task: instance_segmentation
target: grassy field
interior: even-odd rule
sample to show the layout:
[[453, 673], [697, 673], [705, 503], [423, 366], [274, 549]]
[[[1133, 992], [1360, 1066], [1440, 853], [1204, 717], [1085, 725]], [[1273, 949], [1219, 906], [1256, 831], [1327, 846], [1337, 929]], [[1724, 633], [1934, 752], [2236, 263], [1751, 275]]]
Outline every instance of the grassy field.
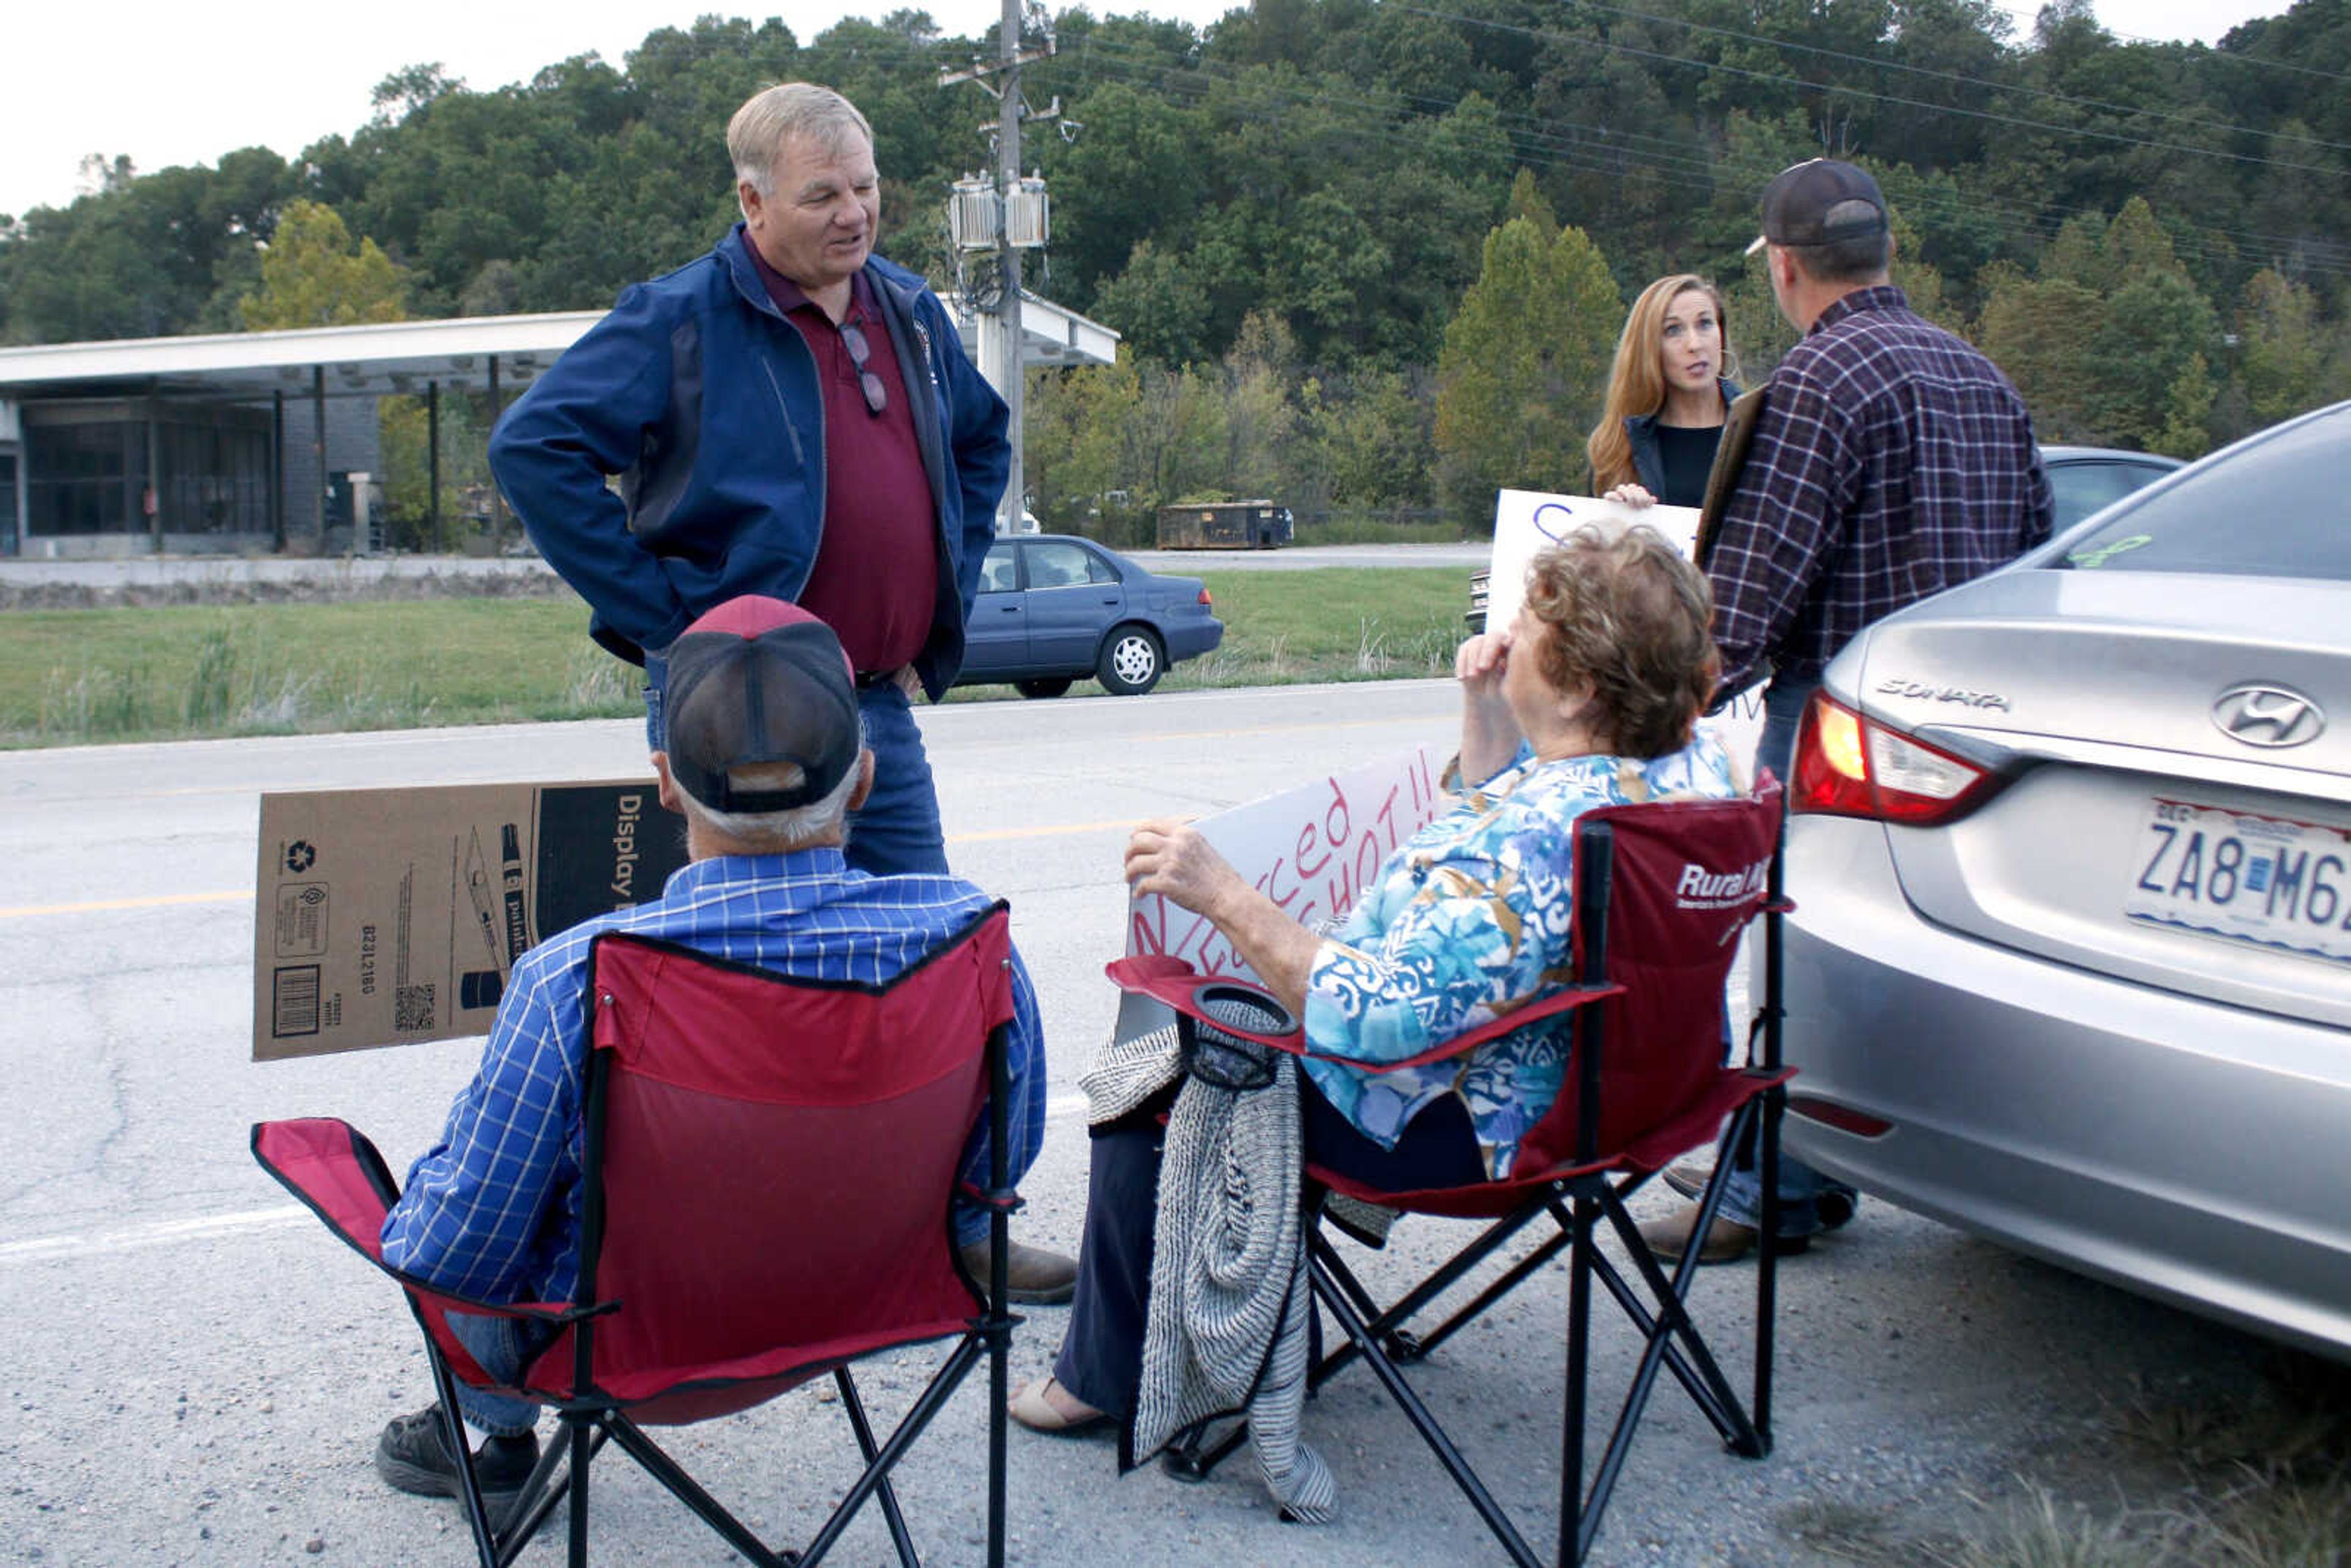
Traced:
[[[641, 712], [637, 674], [586, 641], [586, 610], [570, 599], [454, 599], [21, 611], [0, 612], [0, 747], [7, 747], [622, 716]], [[1218, 652], [1174, 668], [1163, 689], [1420, 676], [1448, 671], [1467, 601], [1467, 572], [1449, 570], [1342, 570], [1212, 573], [1207, 580], [1228, 633]], [[1008, 685], [959, 689], [956, 701], [1010, 697]], [[1090, 681], [1072, 693], [1100, 694]]]

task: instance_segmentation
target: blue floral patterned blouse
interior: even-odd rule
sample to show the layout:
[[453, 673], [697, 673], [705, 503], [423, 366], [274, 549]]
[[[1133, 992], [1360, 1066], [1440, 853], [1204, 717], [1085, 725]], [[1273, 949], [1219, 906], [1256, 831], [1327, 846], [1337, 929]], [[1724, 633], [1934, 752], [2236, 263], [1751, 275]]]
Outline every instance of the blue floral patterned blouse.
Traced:
[[1409, 1120], [1441, 1095], [1457, 1092], [1466, 1103], [1491, 1177], [1508, 1176], [1520, 1142], [1557, 1099], [1569, 1054], [1562, 1031], [1538, 1026], [1507, 1034], [1462, 1057], [1377, 1074], [1357, 1067], [1407, 1060], [1534, 998], [1569, 978], [1573, 824], [1583, 811], [1601, 805], [1677, 799], [1729, 798], [1736, 793], [1726, 752], [1711, 736], [1702, 735], [1685, 749], [1648, 761], [1594, 755], [1541, 764], [1523, 745], [1516, 759], [1393, 852], [1342, 925], [1322, 943], [1309, 972], [1304, 1024], [1309, 1050], [1340, 1061], [1306, 1060], [1305, 1070], [1321, 1093], [1368, 1138], [1393, 1148]]

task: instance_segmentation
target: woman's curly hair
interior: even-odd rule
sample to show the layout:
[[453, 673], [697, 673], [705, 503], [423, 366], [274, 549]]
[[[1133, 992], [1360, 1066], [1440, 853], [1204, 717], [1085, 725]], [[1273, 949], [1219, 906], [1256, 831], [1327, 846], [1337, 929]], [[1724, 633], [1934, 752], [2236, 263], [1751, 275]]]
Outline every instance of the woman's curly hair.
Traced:
[[1646, 759], [1667, 755], [1688, 744], [1694, 722], [1710, 699], [1720, 664], [1709, 630], [1712, 607], [1708, 584], [1695, 566], [1653, 528], [1637, 524], [1617, 533], [1585, 525], [1563, 542], [1540, 551], [1528, 569], [1525, 600], [1529, 611], [1550, 629], [1541, 649], [1541, 673], [1553, 688], [1564, 692], [1582, 680], [1592, 684], [1595, 696], [1578, 716], [1615, 754]]

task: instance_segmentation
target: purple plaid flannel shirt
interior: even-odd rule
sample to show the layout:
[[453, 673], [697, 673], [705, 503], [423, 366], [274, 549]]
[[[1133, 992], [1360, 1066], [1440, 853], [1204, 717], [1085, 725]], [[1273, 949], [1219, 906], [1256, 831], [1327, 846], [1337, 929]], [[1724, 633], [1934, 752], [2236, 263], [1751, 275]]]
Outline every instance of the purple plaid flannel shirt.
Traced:
[[1865, 625], [1937, 591], [1983, 574], [2051, 535], [2052, 497], [2025, 406], [2000, 370], [1968, 343], [1911, 312], [1900, 288], [1882, 286], [1858, 289], [1831, 304], [1772, 373], [1747, 461], [1718, 527], [1708, 565], [1724, 671], [1718, 695], [1727, 697], [1769, 674], [1779, 683], [1810, 683]]

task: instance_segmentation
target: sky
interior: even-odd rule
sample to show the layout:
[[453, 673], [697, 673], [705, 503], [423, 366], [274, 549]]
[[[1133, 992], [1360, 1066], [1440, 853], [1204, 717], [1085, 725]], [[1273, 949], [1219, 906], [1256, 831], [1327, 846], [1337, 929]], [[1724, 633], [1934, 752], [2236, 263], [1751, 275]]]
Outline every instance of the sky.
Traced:
[[[697, 14], [768, 16], [773, 0], [734, 7], [711, 0], [580, 0], [524, 5], [507, 0], [397, 0], [355, 7], [255, 0], [226, 7], [140, 0], [100, 0], [89, 10], [60, 3], [16, 7], [5, 28], [12, 60], [0, 97], [0, 213], [20, 214], [36, 205], [65, 205], [86, 188], [80, 166], [88, 154], [128, 155], [141, 173], [183, 163], [215, 163], [225, 152], [258, 143], [289, 157], [327, 133], [350, 134], [368, 120], [373, 86], [402, 66], [433, 61], [477, 91], [528, 79], [545, 65], [593, 50], [617, 67], [647, 33], [664, 26], [689, 26]], [[2212, 41], [2250, 17], [2282, 14], [2287, 0], [2094, 0], [2094, 11], [2107, 29], [2126, 37]], [[804, 43], [846, 15], [875, 18], [904, 5], [927, 10], [946, 35], [977, 37], [1001, 16], [999, 0], [877, 0], [869, 5], [818, 0], [784, 8], [780, 17]], [[1204, 25], [1225, 13], [1233, 0], [1110, 0], [1096, 14], [1135, 12]], [[2030, 32], [2032, 0], [1995, 0]]]

